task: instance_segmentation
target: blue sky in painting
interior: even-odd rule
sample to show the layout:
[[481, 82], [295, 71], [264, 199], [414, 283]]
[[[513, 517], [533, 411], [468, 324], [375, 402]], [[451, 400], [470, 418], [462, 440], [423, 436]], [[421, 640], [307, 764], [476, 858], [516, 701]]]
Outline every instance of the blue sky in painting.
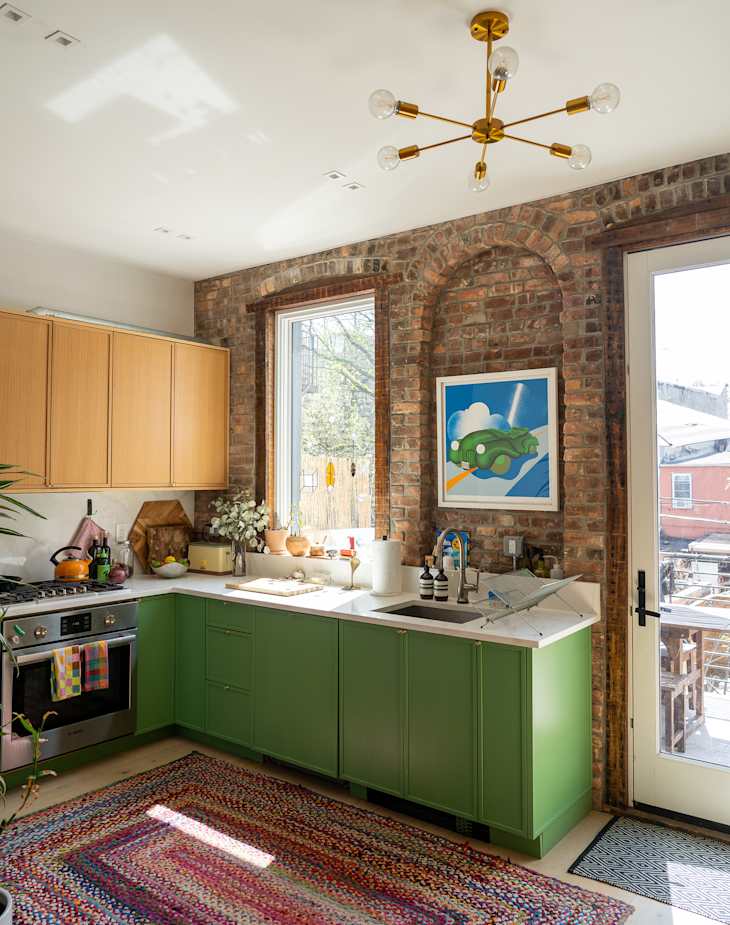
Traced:
[[455, 412], [464, 411], [476, 402], [486, 403], [492, 414], [499, 414], [508, 419], [518, 385], [522, 384], [524, 388], [516, 408], [512, 425], [518, 427], [526, 427], [531, 430], [548, 424], [548, 388], [546, 379], [533, 379], [525, 380], [516, 378], [511, 380], [469, 384], [447, 385], [445, 389], [445, 419], [447, 423], [445, 438], [450, 443], [449, 422]]

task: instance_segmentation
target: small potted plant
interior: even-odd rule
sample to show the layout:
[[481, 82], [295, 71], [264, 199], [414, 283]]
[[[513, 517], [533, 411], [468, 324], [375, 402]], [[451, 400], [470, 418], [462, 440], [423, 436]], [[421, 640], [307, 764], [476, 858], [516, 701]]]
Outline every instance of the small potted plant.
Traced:
[[303, 517], [300, 510], [297, 505], [292, 505], [289, 526], [289, 531], [290, 535], [286, 538], [286, 547], [290, 554], [297, 557], [305, 556], [309, 552], [310, 546], [310, 542], [308, 538], [302, 534]]
[[245, 550], [262, 552], [265, 547], [264, 534], [269, 524], [270, 510], [264, 501], [258, 504], [250, 491], [241, 489], [228, 496], [222, 496], [214, 500], [211, 505], [217, 514], [211, 521], [211, 526], [220, 535], [230, 539], [233, 545], [233, 576], [245, 576]]
[[[42, 717], [40, 724], [37, 729], [28, 718], [21, 714], [14, 714], [11, 723], [18, 721], [29, 735], [32, 749], [32, 762], [24, 784], [20, 788], [19, 802], [15, 811], [6, 816], [0, 816], [0, 837], [15, 822], [19, 815], [38, 795], [40, 782], [44, 777], [55, 776], [55, 771], [40, 769], [42, 737], [46, 721], [54, 714], [51, 710]], [[0, 507], [6, 520], [12, 520], [15, 514], [22, 511], [44, 519], [44, 516], [5, 492], [20, 480], [18, 476], [33, 475], [10, 464], [0, 463]], [[6, 888], [7, 882], [4, 886], [0, 885], [0, 925], [12, 925], [13, 917], [13, 898]], [[13, 651], [0, 631], [0, 650], [6, 650], [9, 654], [15, 671], [18, 667]], [[0, 525], [0, 535], [22, 537], [22, 533], [10, 527]], [[4, 778], [0, 777], [0, 800], [4, 806], [7, 789]], [[6, 614], [6, 610], [0, 610], [0, 626]], [[0, 735], [7, 734], [6, 730], [0, 728]]]

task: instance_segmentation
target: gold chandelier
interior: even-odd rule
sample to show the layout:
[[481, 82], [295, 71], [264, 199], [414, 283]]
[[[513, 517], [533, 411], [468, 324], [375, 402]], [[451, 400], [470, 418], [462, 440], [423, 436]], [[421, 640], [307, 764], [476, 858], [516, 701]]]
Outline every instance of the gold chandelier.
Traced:
[[369, 98], [369, 108], [372, 115], [381, 120], [396, 114], [409, 119], [423, 117], [463, 127], [469, 130], [466, 134], [424, 146], [412, 145], [399, 149], [389, 144], [378, 151], [378, 163], [382, 169], [388, 171], [397, 167], [401, 160], [409, 160], [420, 156], [421, 152], [469, 139], [481, 145], [481, 154], [469, 178], [469, 188], [476, 192], [486, 190], [490, 182], [486, 161], [487, 147], [506, 139], [545, 149], [553, 156], [566, 159], [571, 168], [582, 171], [591, 162], [591, 150], [584, 144], [570, 146], [556, 142], [548, 145], [513, 134], [508, 131], [514, 127], [563, 112], [572, 115], [591, 110], [604, 114], [613, 111], [620, 102], [620, 91], [613, 83], [600, 83], [591, 94], [570, 100], [557, 109], [509, 122], [505, 122], [495, 116], [497, 101], [506, 88], [508, 82], [517, 72], [519, 61], [517, 51], [505, 45], [493, 50], [493, 43], [504, 37], [509, 31], [509, 18], [504, 12], [491, 10], [479, 13], [473, 17], [470, 26], [471, 37], [486, 44], [486, 94], [484, 115], [470, 123], [422, 111], [417, 104], [397, 100], [390, 91], [381, 89], [374, 91]]

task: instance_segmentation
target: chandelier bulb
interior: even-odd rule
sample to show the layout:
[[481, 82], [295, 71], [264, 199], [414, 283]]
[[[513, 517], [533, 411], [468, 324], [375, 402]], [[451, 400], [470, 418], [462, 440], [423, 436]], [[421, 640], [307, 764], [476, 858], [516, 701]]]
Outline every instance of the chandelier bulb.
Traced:
[[502, 81], [508, 80], [516, 75], [519, 65], [519, 58], [518, 54], [514, 48], [507, 46], [496, 47], [489, 59], [488, 66], [492, 76], [495, 80]]
[[606, 114], [612, 112], [619, 104], [621, 96], [619, 88], [615, 84], [609, 83], [601, 83], [595, 88], [590, 96], [590, 106], [592, 110], [602, 114]]
[[585, 145], [579, 144], [572, 146], [570, 155], [568, 159], [568, 163], [571, 168], [577, 170], [584, 170], [591, 162], [592, 156], [590, 148]]
[[377, 89], [370, 95], [368, 103], [370, 112], [372, 116], [380, 120], [390, 117], [396, 112], [397, 106], [397, 101], [394, 95], [389, 91], [385, 89]]
[[484, 161], [478, 161], [469, 176], [468, 181], [468, 188], [474, 192], [481, 192], [485, 190], [489, 187], [491, 181], [486, 169], [486, 165]]
[[398, 150], [395, 146], [389, 145], [383, 147], [378, 151], [377, 160], [380, 167], [385, 171], [389, 171], [394, 169], [400, 164], [400, 158]]

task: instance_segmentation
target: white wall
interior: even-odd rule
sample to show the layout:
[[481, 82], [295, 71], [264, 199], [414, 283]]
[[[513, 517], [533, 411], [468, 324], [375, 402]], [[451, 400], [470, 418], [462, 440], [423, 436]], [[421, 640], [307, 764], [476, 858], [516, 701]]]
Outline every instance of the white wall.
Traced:
[[193, 282], [56, 244], [31, 238], [0, 228], [0, 308], [23, 309], [40, 306], [100, 317], [113, 321], [139, 324], [179, 334], [194, 334]]
[[[110, 321], [134, 323], [180, 334], [193, 334], [193, 286], [191, 282], [56, 244], [21, 236], [0, 227], [0, 308], [25, 309], [40, 305], [104, 318]], [[114, 537], [116, 524], [131, 525], [144, 500], [179, 498], [192, 520], [194, 492], [166, 491], [125, 491], [25, 494], [19, 498], [47, 516], [46, 522], [24, 514], [17, 522], [16, 528], [30, 539], [0, 538], [0, 574], [18, 575], [27, 579], [51, 578], [53, 568], [48, 561], [50, 553], [67, 543], [86, 512], [86, 498], [92, 498], [96, 521]]]

